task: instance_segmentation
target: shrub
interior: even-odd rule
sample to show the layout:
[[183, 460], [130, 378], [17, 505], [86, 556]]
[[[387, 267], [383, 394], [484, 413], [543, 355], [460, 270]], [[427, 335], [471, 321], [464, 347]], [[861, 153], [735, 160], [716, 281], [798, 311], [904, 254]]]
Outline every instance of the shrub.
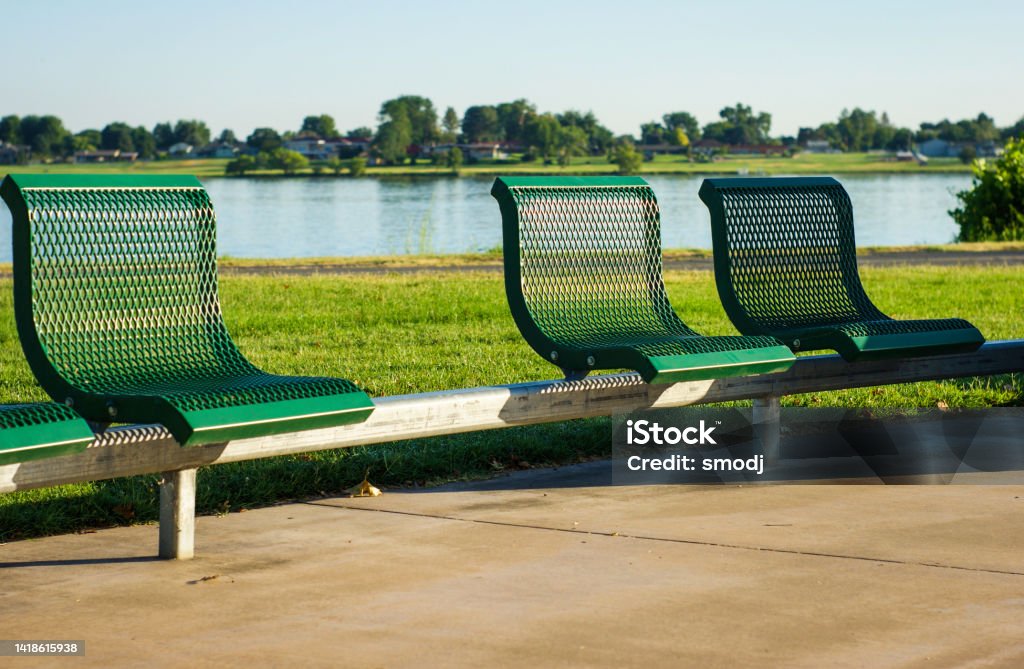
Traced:
[[960, 228], [958, 241], [1024, 241], [1024, 138], [1009, 141], [1002, 156], [990, 163], [984, 160], [975, 161], [972, 168], [973, 174], [971, 189], [956, 193], [961, 206], [949, 212]]

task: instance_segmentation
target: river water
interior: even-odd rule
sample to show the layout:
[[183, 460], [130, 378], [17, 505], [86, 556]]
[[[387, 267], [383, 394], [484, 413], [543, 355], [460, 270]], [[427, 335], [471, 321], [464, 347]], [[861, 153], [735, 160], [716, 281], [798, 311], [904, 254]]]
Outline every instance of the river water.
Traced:
[[[271, 258], [473, 252], [496, 248], [501, 244], [501, 219], [496, 202], [489, 195], [492, 178], [415, 178], [391, 178], [209, 179], [205, 182], [218, 213], [218, 254], [236, 257]], [[956, 205], [954, 193], [969, 186], [969, 174], [899, 174], [895, 175], [844, 175], [840, 179], [850, 194], [854, 208], [857, 243], [862, 246], [885, 245], [936, 244], [952, 242], [957, 229], [947, 212]], [[653, 187], [662, 208], [663, 244], [665, 248], [711, 248], [708, 212], [697, 196], [702, 176], [653, 175], [645, 177]], [[0, 233], [0, 261], [11, 260], [10, 233]], [[10, 213], [0, 206], [0, 230], [9, 231]]]

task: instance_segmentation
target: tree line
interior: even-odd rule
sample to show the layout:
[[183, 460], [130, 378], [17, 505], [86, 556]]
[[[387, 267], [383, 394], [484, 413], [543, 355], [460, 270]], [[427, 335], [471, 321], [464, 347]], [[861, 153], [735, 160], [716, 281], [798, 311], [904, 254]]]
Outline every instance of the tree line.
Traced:
[[567, 164], [572, 156], [612, 154], [623, 144], [692, 146], [696, 143], [716, 143], [723, 146], [760, 145], [796, 146], [816, 139], [842, 151], [907, 150], [915, 143], [934, 138], [967, 143], [1000, 142], [1024, 135], [1024, 116], [1013, 125], [999, 129], [992, 118], [983, 113], [972, 119], [920, 123], [918, 130], [892, 125], [887, 114], [858, 108], [842, 111], [838, 119], [812, 127], [802, 127], [796, 136], [771, 136], [772, 115], [740, 103], [720, 109], [719, 117], [702, 125], [694, 115], [685, 111], [670, 112], [640, 126], [638, 135], [615, 135], [589, 111], [542, 112], [525, 99], [488, 105], [472, 105], [460, 115], [449, 105], [441, 115], [428, 97], [405, 95], [385, 101], [379, 109], [377, 128], [359, 127], [341, 133], [330, 114], [307, 115], [297, 130], [280, 132], [271, 127], [259, 127], [242, 141], [228, 128], [214, 139], [205, 121], [190, 119], [158, 123], [151, 129], [115, 121], [102, 128], [71, 132], [56, 115], [0, 117], [0, 143], [29, 147], [34, 159], [63, 159], [81, 151], [112, 150], [137, 153], [141, 159], [158, 158], [179, 142], [199, 149], [215, 142], [250, 149], [252, 154], [279, 155], [286, 141], [299, 137], [314, 137], [326, 140], [345, 138], [358, 142], [354, 155], [368, 143], [370, 155], [390, 165], [420, 158], [430, 146], [505, 142], [520, 148], [525, 161], [540, 159]]

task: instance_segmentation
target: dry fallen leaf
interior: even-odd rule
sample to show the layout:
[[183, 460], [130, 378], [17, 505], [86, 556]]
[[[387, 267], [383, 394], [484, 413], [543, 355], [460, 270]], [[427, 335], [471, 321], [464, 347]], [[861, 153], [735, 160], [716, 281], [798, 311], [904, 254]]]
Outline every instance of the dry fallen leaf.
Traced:
[[363, 481], [359, 484], [346, 490], [352, 497], [374, 497], [382, 494], [380, 490], [368, 481], [368, 472]]
[[949, 409], [948, 404], [944, 401], [941, 400], [937, 402], [937, 408], [942, 411], [945, 411]]

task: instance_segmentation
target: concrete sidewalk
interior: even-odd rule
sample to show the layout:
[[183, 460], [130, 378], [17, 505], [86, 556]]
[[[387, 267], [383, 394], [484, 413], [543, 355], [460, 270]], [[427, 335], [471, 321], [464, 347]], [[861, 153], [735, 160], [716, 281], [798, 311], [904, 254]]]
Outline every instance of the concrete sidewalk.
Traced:
[[3, 666], [351, 666], [355, 667], [512, 666], [1024, 666], [1024, 486], [878, 486], [614, 487], [592, 484], [607, 477], [604, 462], [425, 492], [387, 492], [380, 498], [321, 500], [198, 520], [197, 560], [181, 563], [155, 560], [156, 527], [142, 526], [0, 545], [0, 639], [85, 639], [85, 658], [5, 659]]

